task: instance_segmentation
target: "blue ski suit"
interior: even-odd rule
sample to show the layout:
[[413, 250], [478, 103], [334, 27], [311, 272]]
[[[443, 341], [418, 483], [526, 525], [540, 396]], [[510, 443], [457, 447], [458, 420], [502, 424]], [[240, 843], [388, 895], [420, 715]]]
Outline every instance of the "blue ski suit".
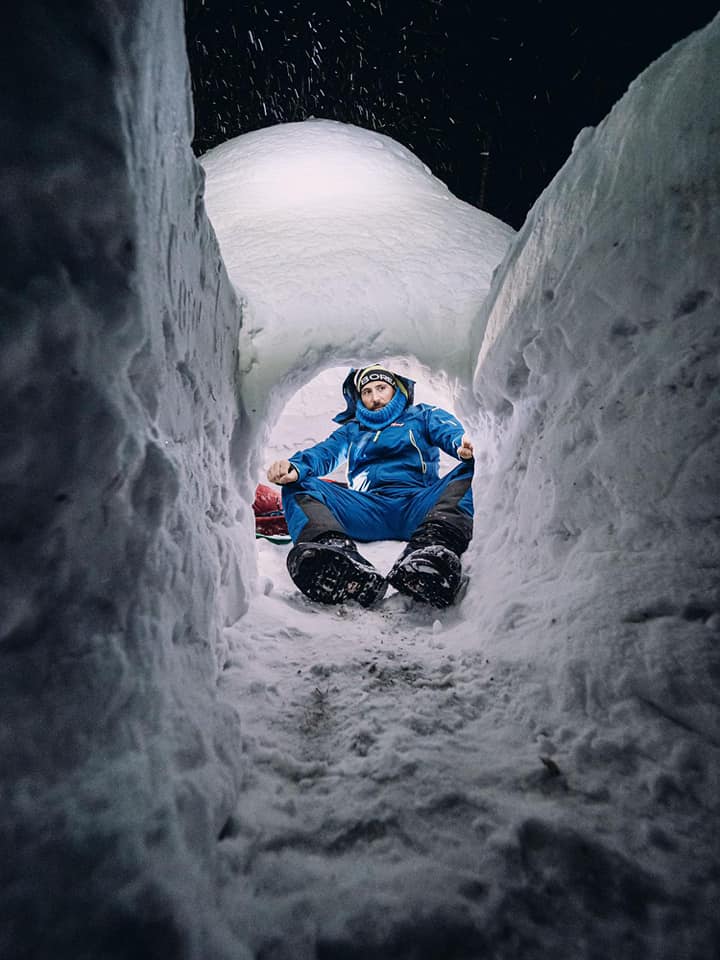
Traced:
[[[345, 422], [324, 441], [294, 454], [289, 458], [298, 473], [298, 480], [283, 487], [282, 498], [289, 531], [293, 541], [310, 540], [329, 530], [341, 531], [353, 539], [366, 542], [385, 539], [408, 540], [433, 510], [451, 518], [459, 513], [469, 528], [473, 512], [471, 485], [474, 461], [463, 460], [443, 478], [439, 478], [439, 448], [458, 459], [457, 451], [465, 431], [460, 421], [443, 409], [423, 403], [407, 406], [392, 423], [376, 431], [352, 419]], [[341, 465], [346, 460], [348, 487], [321, 479]]]

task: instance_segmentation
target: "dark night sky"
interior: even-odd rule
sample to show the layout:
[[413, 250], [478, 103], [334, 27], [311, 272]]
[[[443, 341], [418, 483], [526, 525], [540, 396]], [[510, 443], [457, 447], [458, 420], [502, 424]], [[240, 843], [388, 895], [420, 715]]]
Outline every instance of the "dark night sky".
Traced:
[[314, 116], [349, 122], [385, 133], [412, 149], [455, 194], [518, 228], [535, 200], [566, 159], [579, 130], [599, 123], [637, 75], [672, 44], [709, 22], [718, 10], [718, 3], [688, 0], [670, 5], [602, 2], [570, 7], [564, 3], [536, 0], [487, 3], [465, 0], [186, 0], [187, 39], [195, 106], [195, 151], [198, 155], [229, 138], [270, 125]]

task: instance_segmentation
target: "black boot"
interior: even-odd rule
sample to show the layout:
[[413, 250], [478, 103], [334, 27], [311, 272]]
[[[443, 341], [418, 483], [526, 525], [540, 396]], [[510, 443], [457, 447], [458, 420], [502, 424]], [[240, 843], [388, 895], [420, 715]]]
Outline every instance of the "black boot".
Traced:
[[292, 580], [301, 592], [316, 602], [336, 604], [353, 599], [367, 608], [382, 598], [387, 590], [387, 582], [368, 560], [360, 555], [353, 541], [341, 532], [325, 532], [314, 540], [298, 542], [290, 551], [287, 558], [287, 567]]
[[468, 546], [472, 533], [472, 519], [458, 509], [449, 508], [444, 504], [429, 513], [413, 534], [406, 548], [396, 562], [388, 575], [388, 582], [401, 593], [441, 608], [451, 605], [459, 592], [462, 582], [462, 569], [460, 556]]
[[436, 544], [406, 549], [388, 574], [388, 582], [399, 591], [415, 599], [426, 602], [441, 608], [451, 605], [455, 599], [462, 581], [462, 572], [461, 563], [458, 556], [445, 546]]

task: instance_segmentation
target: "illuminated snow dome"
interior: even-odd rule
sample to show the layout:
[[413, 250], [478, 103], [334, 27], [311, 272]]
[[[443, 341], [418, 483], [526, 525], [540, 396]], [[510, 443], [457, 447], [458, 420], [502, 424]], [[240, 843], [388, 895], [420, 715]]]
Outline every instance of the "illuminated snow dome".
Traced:
[[206, 173], [206, 205], [231, 279], [244, 301], [244, 324], [240, 347], [244, 405], [248, 415], [248, 434], [256, 441], [266, 422], [272, 422], [294, 392], [331, 363], [371, 362], [382, 356], [411, 356], [430, 369], [444, 371], [452, 382], [468, 388], [482, 333], [477, 323], [478, 310], [487, 295], [493, 270], [503, 257], [515, 231], [495, 218], [458, 199], [412, 153], [385, 135], [333, 121], [312, 120], [276, 126], [235, 138], [200, 158]]

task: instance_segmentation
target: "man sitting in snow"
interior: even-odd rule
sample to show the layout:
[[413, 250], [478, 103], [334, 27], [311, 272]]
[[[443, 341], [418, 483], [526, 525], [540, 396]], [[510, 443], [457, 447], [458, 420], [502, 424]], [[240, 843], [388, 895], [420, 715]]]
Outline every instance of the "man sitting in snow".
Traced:
[[[414, 382], [377, 364], [350, 372], [342, 386], [347, 408], [333, 419], [342, 425], [322, 442], [271, 465], [266, 475], [271, 482], [283, 485], [282, 500], [289, 531], [295, 544], [287, 556], [287, 568], [296, 586], [315, 602], [338, 603], [353, 599], [367, 607], [384, 597], [388, 583], [404, 594], [442, 608], [454, 602], [461, 582], [460, 556], [466, 549], [472, 536], [472, 499], [473, 449], [460, 422], [448, 412], [427, 404], [413, 405]], [[358, 552], [354, 541], [409, 540], [386, 578]], [[438, 476], [439, 448], [462, 462], [442, 479]], [[348, 487], [321, 480], [347, 459]]]

